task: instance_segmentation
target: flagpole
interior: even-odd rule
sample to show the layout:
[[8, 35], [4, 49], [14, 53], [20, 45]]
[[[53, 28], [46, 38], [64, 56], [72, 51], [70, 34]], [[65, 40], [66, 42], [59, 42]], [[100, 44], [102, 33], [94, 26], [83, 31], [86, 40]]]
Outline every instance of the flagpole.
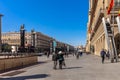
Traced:
[[[113, 29], [112, 27], [113, 35], [114, 38], [114, 23], [115, 19], [114, 21], [115, 16], [114, 18], [115, 14], [114, 16], [115, 9], [114, 11], [115, 3], [114, 5], [115, 1], [113, 0]], [[113, 50], [114, 49], [115, 48], [111, 47], [113, 48], [112, 50], [114, 51], [111, 51], [115, 54], [112, 55], [114, 55], [113, 58], [117, 56], [116, 55], [115, 51]]]
[[114, 13], [115, 1], [113, 3], [113, 30], [112, 28], [113, 32], [113, 36], [114, 34], [114, 15], [115, 17]]
[[[113, 29], [112, 27], [113, 34], [113, 38], [114, 36], [114, 29], [115, 25], [114, 27], [115, 21], [115, 0], [113, 0]], [[116, 50], [112, 51], [114, 52], [114, 56], [116, 57], [116, 61], [117, 63], [118, 59], [116, 48], [112, 48]], [[114, 42], [114, 44], [115, 44], [115, 43]], [[114, 45], [114, 47], [115, 47], [115, 46]]]

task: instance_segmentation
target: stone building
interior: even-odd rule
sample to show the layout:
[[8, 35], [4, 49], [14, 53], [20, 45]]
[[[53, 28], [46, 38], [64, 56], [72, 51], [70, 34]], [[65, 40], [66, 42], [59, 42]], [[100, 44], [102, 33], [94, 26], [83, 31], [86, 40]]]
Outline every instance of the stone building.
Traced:
[[[56, 49], [59, 50], [63, 50], [61, 49], [65, 50], [66, 49], [67, 51], [67, 47], [68, 45], [70, 50], [74, 50], [74, 46], [61, 42], [56, 40], [49, 36], [46, 35], [40, 32], [34, 32], [34, 35], [35, 41], [33, 41], [33, 33], [31, 32], [26, 32], [25, 35], [25, 43], [24, 41], [25, 45], [25, 48], [32, 46], [36, 47], [35, 48], [41, 52], [48, 51], [52, 52], [53, 50], [53, 41], [55, 40], [56, 42]], [[2, 44], [7, 44], [11, 46], [16, 46], [17, 49], [20, 45], [20, 40], [21, 42], [20, 37], [20, 32], [5, 32], [7, 33], [2, 33]]]
[[95, 54], [95, 55], [99, 55], [101, 50], [104, 48], [104, 49], [108, 50], [107, 41], [106, 43], [105, 33], [103, 25], [102, 20], [103, 17], [111, 19], [110, 20], [110, 22], [114, 33], [114, 37], [117, 51], [118, 55], [120, 52], [120, 35], [118, 31], [118, 27], [115, 19], [118, 15], [118, 11], [120, 10], [120, 0], [114, 0], [114, 6], [110, 12], [110, 14], [107, 14], [107, 13], [111, 0], [89, 0], [89, 12], [88, 16], [87, 31], [87, 40], [86, 47], [86, 51], [88, 51]]
[[2, 37], [1, 35], [2, 40], [2, 44], [8, 44], [12, 46], [20, 46], [20, 33], [18, 32], [8, 32], [6, 33], [2, 33]]
[[[52, 40], [52, 38], [39, 32], [35, 32], [35, 44], [34, 42], [35, 46], [34, 47], [37, 49], [39, 49], [43, 51], [44, 50], [49, 50], [50, 48], [50, 40]], [[2, 44], [9, 44], [10, 46], [14, 46], [19, 47], [20, 45], [20, 40], [21, 42], [20, 37], [20, 33], [18, 32], [8, 32], [6, 33], [2, 33]], [[31, 32], [26, 32], [25, 35], [25, 47], [32, 46], [33, 46], [33, 45], [33, 40]]]

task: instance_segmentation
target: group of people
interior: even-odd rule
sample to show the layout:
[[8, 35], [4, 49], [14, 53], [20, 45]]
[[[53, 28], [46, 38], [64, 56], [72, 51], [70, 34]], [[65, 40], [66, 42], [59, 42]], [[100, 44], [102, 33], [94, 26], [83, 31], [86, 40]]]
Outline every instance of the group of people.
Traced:
[[103, 48], [102, 51], [101, 50], [100, 55], [102, 59], [102, 62], [103, 64], [106, 56], [109, 60], [110, 59], [110, 55], [109, 51], [106, 52]]
[[57, 69], [57, 65], [59, 61], [59, 69], [62, 69], [62, 65], [66, 66], [64, 57], [64, 53], [61, 51], [57, 52], [53, 52], [52, 59], [54, 63], [54, 65], [53, 69]]
[[[66, 68], [66, 66], [64, 56], [66, 54], [61, 51], [58, 52], [53, 52], [52, 57], [52, 59], [54, 63], [53, 69], [57, 70], [55, 69], [57, 69], [57, 65], [59, 64], [59, 69], [62, 69], [63, 64]], [[102, 59], [102, 62], [103, 64], [106, 57], [109, 59], [110, 59], [110, 55], [109, 51], [107, 51], [104, 49], [102, 49], [100, 53], [100, 55]], [[76, 54], [76, 58], [78, 59], [80, 58], [78, 57], [83, 55], [83, 52], [77, 52]]]

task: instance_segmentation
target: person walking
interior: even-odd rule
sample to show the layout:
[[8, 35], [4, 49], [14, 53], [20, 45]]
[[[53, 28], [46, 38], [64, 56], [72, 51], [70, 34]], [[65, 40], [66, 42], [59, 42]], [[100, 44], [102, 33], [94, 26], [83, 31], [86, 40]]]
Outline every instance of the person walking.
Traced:
[[59, 64], [59, 69], [63, 69], [62, 68], [63, 63], [65, 67], [64, 55], [61, 50], [60, 52], [59, 50], [58, 54], [59, 58], [58, 56]]
[[58, 58], [58, 54], [54, 52], [53, 51], [52, 60], [54, 61], [54, 65], [53, 69], [55, 69], [56, 70]]
[[79, 50], [80, 54], [81, 57], [83, 55], [83, 51], [81, 50]]
[[100, 53], [102, 59], [102, 63], [104, 63], [105, 57], [106, 55], [106, 53], [103, 48], [102, 51]]
[[81, 52], [77, 52], [76, 55], [76, 59], [79, 59], [80, 53]]
[[109, 60], [110, 58], [110, 54], [108, 50], [106, 56]]
[[47, 58], [49, 58], [50, 54], [50, 52], [47, 52]]

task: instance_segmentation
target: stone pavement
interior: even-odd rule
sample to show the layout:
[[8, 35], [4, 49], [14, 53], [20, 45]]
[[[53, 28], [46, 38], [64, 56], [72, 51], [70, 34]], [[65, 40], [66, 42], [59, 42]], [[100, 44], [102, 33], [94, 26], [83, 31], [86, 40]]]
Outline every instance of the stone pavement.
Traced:
[[75, 56], [70, 55], [67, 59], [66, 57], [66, 63], [67, 67], [64, 67], [61, 71], [60, 69], [54, 70], [53, 69], [53, 62], [51, 60], [51, 56], [48, 60], [46, 57], [46, 56], [39, 57], [39, 62], [40, 60], [39, 64], [24, 68], [23, 69], [15, 70], [0, 74], [0, 80], [120, 80], [120, 70], [119, 72], [120, 66], [120, 62], [116, 63], [110, 63], [109, 59], [108, 61], [107, 59], [103, 65], [101, 62], [101, 58], [97, 56], [93, 55], [84, 55], [77, 60]]

